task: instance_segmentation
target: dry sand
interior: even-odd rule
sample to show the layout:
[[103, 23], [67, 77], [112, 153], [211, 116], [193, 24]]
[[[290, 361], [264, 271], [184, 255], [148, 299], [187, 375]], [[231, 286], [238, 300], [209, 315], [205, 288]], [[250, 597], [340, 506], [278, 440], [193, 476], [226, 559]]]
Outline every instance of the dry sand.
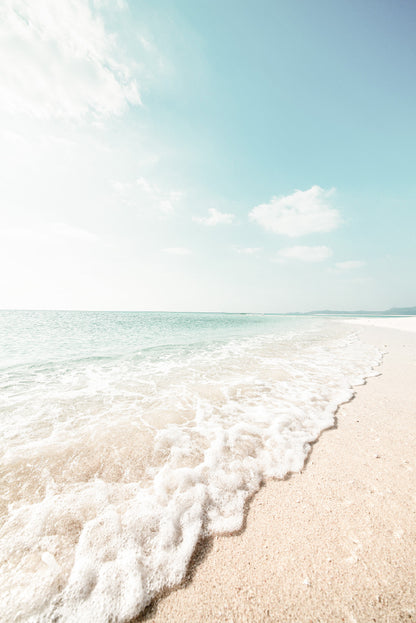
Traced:
[[191, 567], [189, 577], [183, 586], [156, 602], [140, 619], [144, 621], [194, 623], [205, 621], [263, 622], [383, 622], [416, 621], [416, 334], [392, 329], [361, 327], [363, 339], [380, 346], [387, 352], [380, 370], [382, 374], [357, 389], [356, 398], [338, 409], [336, 426], [323, 433], [316, 444], [303, 471], [283, 481], [268, 481], [251, 501], [244, 528], [238, 535], [214, 538], [200, 547]]
[[373, 326], [387, 328], [392, 328], [412, 332], [416, 332], [416, 317], [412, 316], [407, 317], [396, 317], [362, 318], [353, 318], [345, 319], [344, 322], [366, 326]]

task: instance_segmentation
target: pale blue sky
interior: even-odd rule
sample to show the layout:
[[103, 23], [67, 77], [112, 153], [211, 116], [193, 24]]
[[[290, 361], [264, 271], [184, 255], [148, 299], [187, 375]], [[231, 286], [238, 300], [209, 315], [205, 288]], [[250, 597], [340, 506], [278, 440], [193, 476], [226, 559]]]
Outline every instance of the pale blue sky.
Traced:
[[7, 0], [0, 10], [0, 153], [2, 174], [0, 180], [0, 308], [15, 308], [246, 311], [304, 311], [318, 308], [375, 309], [416, 304], [415, 120], [416, 100], [416, 4], [412, 1], [305, 1], [177, 0], [173, 1], [77, 0]]

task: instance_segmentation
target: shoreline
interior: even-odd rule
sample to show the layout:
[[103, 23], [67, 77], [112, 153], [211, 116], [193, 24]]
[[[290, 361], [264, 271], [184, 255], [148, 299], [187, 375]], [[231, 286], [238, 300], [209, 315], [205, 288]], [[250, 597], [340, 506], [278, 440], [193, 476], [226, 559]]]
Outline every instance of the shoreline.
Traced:
[[412, 333], [416, 332], [416, 316], [405, 316], [401, 317], [393, 317], [360, 318], [358, 317], [341, 319], [343, 323], [358, 325], [369, 327], [373, 327], [393, 329], [404, 331]]
[[[251, 501], [244, 527], [237, 535], [213, 537], [198, 548], [184, 583], [149, 606], [136, 621], [273, 621], [292, 622], [373, 621], [416, 621], [416, 541], [415, 536], [416, 512], [416, 420], [413, 406], [416, 402], [416, 335], [403, 327], [404, 320], [416, 331], [416, 319], [360, 319], [346, 321], [368, 326], [360, 327], [361, 338], [387, 352], [380, 367], [381, 375], [369, 378], [363, 386], [356, 386], [353, 399], [339, 407], [334, 427], [323, 432], [315, 443], [302, 471], [284, 479], [267, 481]], [[402, 326], [384, 328], [373, 320], [393, 322]]]

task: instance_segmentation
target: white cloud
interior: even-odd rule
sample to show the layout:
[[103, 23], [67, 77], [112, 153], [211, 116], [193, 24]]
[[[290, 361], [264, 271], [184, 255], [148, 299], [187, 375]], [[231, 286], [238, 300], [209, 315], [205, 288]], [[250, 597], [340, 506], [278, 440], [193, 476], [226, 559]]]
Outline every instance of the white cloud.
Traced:
[[123, 195], [130, 190], [131, 186], [132, 186], [131, 183], [123, 182], [117, 180], [113, 180], [112, 182], [111, 180], [111, 185], [114, 191], [119, 195]]
[[106, 30], [100, 11], [101, 3], [95, 2], [91, 5], [87, 0], [35, 0], [3, 0], [0, 10], [0, 71], [2, 78], [0, 88], [0, 109], [11, 114], [22, 114], [41, 119], [58, 118], [81, 119], [89, 113], [98, 118], [110, 115], [121, 115], [129, 104], [136, 105], [141, 103], [137, 83], [132, 74], [132, 65], [121, 58], [115, 37]]
[[18, 241], [30, 241], [49, 242], [57, 240], [68, 239], [85, 241], [90, 242], [94, 241], [98, 239], [97, 235], [84, 229], [72, 226], [65, 223], [51, 223], [41, 226], [35, 226], [31, 228], [11, 227], [5, 227], [0, 229], [0, 238]]
[[258, 254], [261, 250], [261, 248], [243, 247], [234, 247], [235, 252], [239, 254], [250, 255], [254, 255]]
[[316, 185], [305, 191], [296, 190], [293, 194], [280, 197], [273, 197], [269, 203], [258, 205], [249, 213], [249, 218], [257, 222], [266, 229], [278, 234], [294, 237], [321, 232], [328, 232], [339, 226], [342, 221], [339, 212], [329, 204], [333, 190], [327, 191]]
[[183, 256], [185, 255], [189, 255], [193, 252], [189, 249], [184, 247], [175, 247], [173, 248], [166, 248], [162, 250], [165, 254], [166, 253], [174, 255], [179, 255]]
[[331, 249], [325, 246], [295, 246], [291, 247], [280, 249], [274, 261], [294, 260], [298, 260], [306, 262], [321, 262], [329, 258], [332, 254]]
[[143, 206], [144, 202], [149, 209], [155, 207], [163, 213], [169, 213], [173, 212], [175, 206], [183, 195], [183, 191], [173, 190], [163, 190], [157, 184], [150, 182], [146, 177], [140, 177], [134, 182], [123, 182], [115, 180], [111, 181], [111, 186], [124, 204], [131, 206]]
[[137, 181], [137, 185], [156, 203], [161, 211], [166, 213], [173, 211], [175, 205], [184, 194], [180, 191], [173, 190], [167, 191], [161, 190], [156, 184], [152, 184], [145, 177], [140, 177]]
[[357, 269], [365, 265], [365, 262], [357, 260], [348, 260], [350, 261], [339, 262], [335, 264], [336, 268], [342, 271], [347, 271]]
[[128, 6], [126, 1], [124, 0], [92, 0], [93, 5], [98, 8], [106, 7], [113, 8], [115, 7], [118, 10], [123, 10], [127, 8]]
[[193, 221], [200, 223], [207, 226], [215, 226], [219, 224], [231, 224], [235, 218], [235, 214], [223, 213], [219, 211], [214, 208], [210, 208], [208, 211], [210, 216], [206, 217], [193, 217]]
[[96, 234], [81, 228], [71, 226], [65, 223], [55, 223], [48, 226], [47, 230], [50, 236], [55, 237], [59, 237], [68, 238], [87, 241], [92, 241], [98, 239]]

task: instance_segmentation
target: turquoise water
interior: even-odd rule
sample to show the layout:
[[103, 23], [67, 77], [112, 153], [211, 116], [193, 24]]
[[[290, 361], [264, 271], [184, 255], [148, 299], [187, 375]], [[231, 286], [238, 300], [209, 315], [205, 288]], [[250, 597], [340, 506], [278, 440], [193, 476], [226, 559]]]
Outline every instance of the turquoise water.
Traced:
[[267, 477], [283, 477], [287, 472], [301, 469], [312, 441], [331, 423], [337, 406], [351, 396], [352, 386], [361, 382], [378, 362], [379, 353], [359, 341], [354, 328], [328, 319], [234, 314], [127, 313], [112, 312], [21, 312], [0, 312], [0, 440], [1, 498], [0, 601], [5, 604], [6, 620], [39, 621], [127, 621], [139, 613], [159, 591], [180, 582], [199, 537], [238, 530], [242, 524], [245, 502]]
[[0, 364], [2, 368], [17, 364], [62, 361], [85, 357], [102, 357], [141, 356], [145, 350], [178, 346], [189, 347], [235, 338], [282, 330], [286, 327], [305, 326], [305, 320], [268, 315], [191, 313], [113, 312], [33, 311], [0, 311]]

